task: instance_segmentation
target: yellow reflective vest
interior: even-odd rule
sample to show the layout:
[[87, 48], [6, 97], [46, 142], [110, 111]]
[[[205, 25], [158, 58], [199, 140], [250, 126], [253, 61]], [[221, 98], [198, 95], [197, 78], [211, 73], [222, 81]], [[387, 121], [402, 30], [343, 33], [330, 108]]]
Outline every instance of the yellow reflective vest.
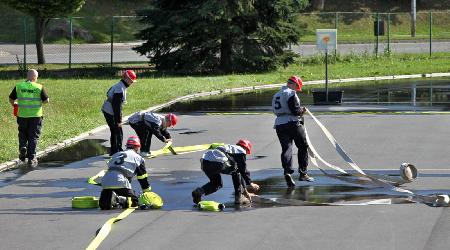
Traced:
[[43, 115], [42, 106], [41, 94], [42, 90], [42, 85], [37, 83], [27, 81], [16, 84], [16, 88], [18, 105], [18, 117], [28, 118], [31, 117], [40, 117]]

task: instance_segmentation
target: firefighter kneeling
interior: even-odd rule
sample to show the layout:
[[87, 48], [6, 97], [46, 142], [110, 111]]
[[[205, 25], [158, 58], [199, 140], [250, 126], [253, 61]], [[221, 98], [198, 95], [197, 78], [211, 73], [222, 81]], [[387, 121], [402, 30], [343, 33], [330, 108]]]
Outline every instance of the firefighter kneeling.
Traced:
[[125, 151], [118, 152], [114, 154], [108, 164], [108, 169], [102, 179], [101, 184], [103, 189], [100, 196], [99, 205], [102, 210], [107, 210], [117, 208], [122, 208], [137, 207], [138, 205], [139, 199], [134, 192], [131, 185], [132, 178], [136, 175], [143, 192], [150, 192], [150, 186], [147, 177], [148, 176], [145, 167], [145, 161], [138, 153], [141, 146], [139, 138], [136, 136], [132, 136], [128, 138]]
[[209, 182], [201, 187], [195, 189], [192, 193], [193, 202], [196, 204], [200, 203], [202, 195], [208, 195], [215, 192], [223, 186], [221, 174], [231, 175], [235, 191], [235, 204], [247, 204], [251, 202], [251, 198], [254, 194], [247, 191], [248, 188], [251, 192], [255, 192], [259, 190], [259, 186], [251, 181], [249, 172], [246, 166], [246, 155], [251, 153], [252, 144], [247, 140], [239, 140], [236, 145], [225, 144], [225, 145], [217, 147], [204, 153], [201, 159], [201, 168], [210, 180]]

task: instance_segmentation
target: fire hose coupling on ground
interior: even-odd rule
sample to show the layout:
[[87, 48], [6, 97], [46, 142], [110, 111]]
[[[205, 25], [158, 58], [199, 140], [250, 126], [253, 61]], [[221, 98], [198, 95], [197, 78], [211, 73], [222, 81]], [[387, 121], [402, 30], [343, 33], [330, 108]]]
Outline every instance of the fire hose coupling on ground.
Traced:
[[315, 149], [310, 139], [305, 126], [305, 131], [306, 137], [309, 147], [308, 151], [312, 162], [317, 168], [327, 176], [349, 182], [352, 182], [347, 178], [327, 173], [324, 169], [320, 167], [317, 161], [318, 160], [328, 167], [341, 173], [344, 174], [356, 177], [363, 177], [367, 178], [375, 185], [390, 189], [399, 192], [407, 194], [409, 200], [423, 203], [437, 207], [440, 206], [449, 206], [450, 199], [448, 195], [444, 194], [438, 194], [427, 196], [416, 194], [412, 191], [397, 187], [399, 185], [406, 183], [411, 182], [417, 178], [418, 174], [417, 168], [413, 164], [407, 163], [402, 163], [400, 167], [400, 172], [401, 180], [394, 180], [388, 176], [372, 175], [367, 174], [352, 160], [333, 136], [319, 120], [306, 108], [307, 113], [312, 117], [315, 122], [320, 128], [330, 142], [334, 147], [336, 151], [341, 157], [345, 161], [358, 173], [355, 174], [346, 172], [346, 171], [339, 167], [326, 162], [318, 153]]
[[418, 172], [415, 166], [409, 163], [402, 163], [400, 167], [400, 175], [404, 181], [409, 182], [411, 182], [418, 177]]
[[204, 211], [209, 211], [216, 212], [223, 211], [225, 207], [226, 206], [222, 203], [221, 203], [214, 201], [201, 201], [196, 205], [199, 210]]

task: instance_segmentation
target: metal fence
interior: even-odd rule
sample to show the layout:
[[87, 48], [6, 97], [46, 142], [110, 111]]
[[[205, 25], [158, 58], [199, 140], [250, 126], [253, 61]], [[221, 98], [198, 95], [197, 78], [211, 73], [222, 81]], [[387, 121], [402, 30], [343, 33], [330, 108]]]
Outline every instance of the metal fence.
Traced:
[[[301, 55], [306, 56], [318, 53], [315, 47], [315, 29], [332, 28], [338, 29], [338, 47], [336, 52], [340, 54], [357, 53], [379, 54], [388, 52], [393, 53], [429, 53], [430, 57], [434, 52], [445, 52], [450, 50], [450, 12], [417, 12], [416, 32], [414, 36], [411, 35], [411, 18], [410, 13], [362, 13], [334, 12], [332, 13], [303, 13], [298, 15], [303, 32], [300, 45], [290, 46], [293, 51]], [[146, 57], [136, 53], [132, 48], [143, 42], [135, 40], [135, 34], [144, 28], [137, 16], [126, 16], [55, 18], [50, 20], [44, 39], [44, 50], [46, 63], [53, 64], [67, 64], [68, 69], [77, 64], [90, 64], [101, 67], [111, 67], [123, 63], [144, 63], [148, 61]], [[33, 19], [29, 17], [0, 18], [0, 65], [11, 65], [15, 64], [24, 66], [37, 63], [37, 58], [35, 44], [35, 29]]]
[[393, 13], [335, 12], [333, 13], [307, 14], [302, 14], [300, 18], [304, 26], [305, 31], [304, 36], [300, 39], [305, 43], [315, 41], [315, 29], [331, 28], [338, 30], [338, 53], [349, 53], [352, 49], [356, 52], [366, 52], [370, 54], [387, 53], [427, 53], [431, 56], [433, 52], [445, 52], [450, 51], [450, 30], [450, 12], [421, 12], [417, 13], [415, 28], [415, 35], [412, 30], [412, 21], [410, 13]]
[[[95, 17], [51, 18], [44, 37], [44, 54], [46, 63], [55, 64], [67, 64], [70, 69], [75, 64], [98, 64], [103, 67], [126, 62], [143, 62], [148, 61], [145, 56], [141, 56], [132, 50], [133, 47], [142, 43], [136, 40], [134, 36], [136, 32], [144, 28], [138, 21], [139, 18], [134, 16], [114, 16], [112, 17]], [[0, 17], [0, 30], [7, 31], [7, 36], [4, 31], [0, 38], [0, 64], [20, 64], [24, 65], [37, 63], [37, 53], [35, 43], [35, 29], [33, 19], [28, 17], [18, 17], [13, 20], [3, 20]], [[13, 26], [7, 24], [12, 22]]]

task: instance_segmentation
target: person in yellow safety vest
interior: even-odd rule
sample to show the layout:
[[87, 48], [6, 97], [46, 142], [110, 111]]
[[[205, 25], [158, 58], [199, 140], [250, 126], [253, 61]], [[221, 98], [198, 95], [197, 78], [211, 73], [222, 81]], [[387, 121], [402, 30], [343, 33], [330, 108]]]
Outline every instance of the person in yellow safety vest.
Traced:
[[29, 167], [36, 167], [38, 163], [36, 156], [36, 149], [41, 132], [43, 121], [43, 114], [42, 103], [48, 103], [49, 99], [45, 90], [41, 84], [36, 83], [38, 76], [38, 72], [32, 68], [27, 74], [27, 80], [16, 85], [9, 96], [9, 100], [12, 105], [18, 104], [18, 112], [17, 116], [19, 145], [19, 159], [24, 162], [27, 157]]
[[110, 136], [110, 142], [111, 146], [110, 155], [111, 156], [115, 153], [123, 150], [122, 147], [123, 134], [122, 125], [122, 107], [125, 102], [126, 104], [126, 96], [127, 88], [136, 82], [137, 76], [133, 70], [125, 70], [122, 75], [122, 79], [108, 90], [106, 94], [106, 99], [101, 109], [103, 113], [108, 126], [109, 126], [111, 135]]
[[100, 196], [99, 205], [102, 210], [107, 210], [117, 208], [121, 208], [138, 207], [139, 199], [132, 189], [131, 182], [133, 177], [136, 176], [143, 192], [150, 192], [150, 186], [148, 180], [148, 175], [146, 171], [144, 159], [137, 153], [141, 147], [140, 141], [137, 136], [130, 136], [127, 141], [126, 145], [127, 149], [124, 151], [118, 152], [114, 154], [108, 164], [108, 170], [102, 178], [101, 183], [103, 189]]

